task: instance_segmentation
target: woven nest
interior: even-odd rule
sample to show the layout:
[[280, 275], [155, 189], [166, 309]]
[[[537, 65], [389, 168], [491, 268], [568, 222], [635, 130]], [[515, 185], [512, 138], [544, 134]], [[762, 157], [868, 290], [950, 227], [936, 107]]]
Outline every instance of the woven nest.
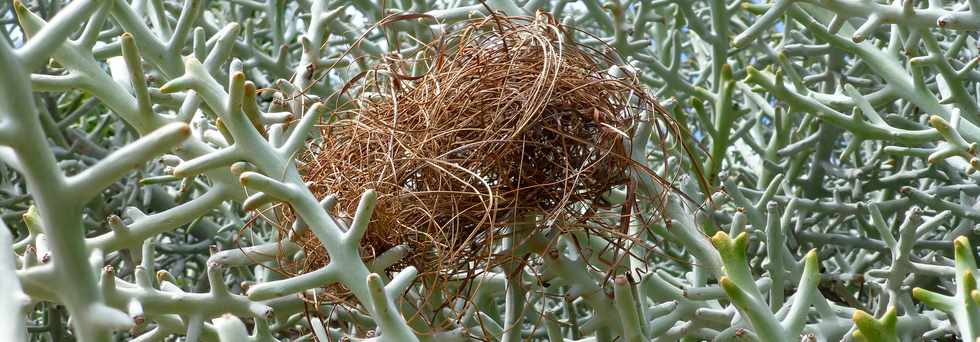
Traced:
[[[390, 271], [409, 265], [417, 267], [421, 273], [457, 277], [476, 274], [475, 268], [487, 268], [505, 259], [491, 254], [494, 240], [504, 236], [506, 228], [529, 216], [544, 217], [551, 227], [600, 229], [621, 220], [595, 215], [608, 206], [602, 199], [603, 194], [628, 182], [629, 147], [624, 145], [634, 128], [639, 112], [647, 110], [664, 117], [666, 113], [643, 88], [634, 76], [616, 68], [616, 56], [570, 41], [570, 34], [550, 16], [539, 14], [536, 18], [495, 16], [468, 22], [428, 47], [425, 57], [409, 60], [391, 56], [361, 75], [345, 88], [351, 101], [334, 115], [334, 120], [322, 126], [322, 136], [300, 160], [302, 173], [317, 196], [337, 195], [334, 216], [352, 218], [363, 190], [376, 189], [378, 196], [376, 209], [360, 247], [365, 260], [398, 245], [408, 245], [412, 252]], [[318, 240], [309, 233], [298, 238], [306, 253], [305, 272], [322, 267], [329, 260]]]

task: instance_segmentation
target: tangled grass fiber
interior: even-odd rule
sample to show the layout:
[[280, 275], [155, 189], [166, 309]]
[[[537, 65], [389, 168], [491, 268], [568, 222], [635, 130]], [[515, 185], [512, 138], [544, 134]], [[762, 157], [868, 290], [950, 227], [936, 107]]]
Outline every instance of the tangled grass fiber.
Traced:
[[[630, 162], [628, 142], [641, 110], [667, 116], [666, 111], [641, 87], [633, 75], [616, 66], [617, 56], [573, 42], [569, 30], [544, 13], [533, 17], [489, 17], [467, 22], [428, 47], [422, 58], [406, 59], [393, 55], [353, 80], [346, 88], [351, 102], [343, 105], [332, 121], [322, 126], [322, 137], [301, 159], [301, 170], [317, 197], [338, 196], [334, 215], [342, 219], [353, 215], [362, 191], [373, 188], [379, 193], [376, 208], [360, 250], [366, 260], [398, 245], [408, 246], [412, 252], [390, 271], [409, 265], [417, 267], [422, 274], [457, 279], [471, 277], [508, 259], [490, 247], [519, 221], [532, 217], [560, 229], [620, 229], [618, 212], [614, 219], [600, 215], [610, 207], [603, 197], [610, 189], [625, 187], [629, 179], [627, 171]], [[305, 271], [316, 270], [328, 262], [328, 256], [311, 233], [298, 237], [306, 253]]]

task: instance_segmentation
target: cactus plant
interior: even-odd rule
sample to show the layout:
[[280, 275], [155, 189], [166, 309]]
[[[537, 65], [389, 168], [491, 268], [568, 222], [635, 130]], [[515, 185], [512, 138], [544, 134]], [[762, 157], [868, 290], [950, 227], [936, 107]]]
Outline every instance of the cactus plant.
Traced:
[[[980, 51], [976, 50], [980, 5], [977, 1], [741, 0], [547, 0], [397, 0], [393, 1], [257, 0], [16, 0], [0, 3], [0, 293], [0, 340], [336, 341], [344, 338], [389, 341], [477, 340], [602, 341], [686, 340], [835, 341], [977, 340], [980, 335], [980, 291], [976, 288], [977, 222], [980, 218], [977, 145], [980, 138]], [[638, 113], [633, 128], [615, 132], [630, 162], [624, 180], [585, 206], [618, 230], [556, 229], [552, 217], [529, 214], [500, 229], [508, 235], [484, 247], [500, 255], [518, 256], [465, 276], [437, 276], [402, 263], [413, 251], [405, 244], [363, 255], [362, 243], [380, 196], [375, 190], [341, 194], [357, 201], [344, 217], [337, 198], [311, 191], [301, 153], [315, 146], [355, 93], [350, 89], [375, 66], [392, 63], [416, 76], [428, 68], [420, 60], [448, 34], [471, 21], [518, 18], [551, 18], [561, 30], [554, 35], [612, 57], [603, 77], [634, 77], [665, 110]], [[285, 267], [315, 257], [320, 248], [330, 261], [298, 274]], [[302, 234], [318, 242], [313, 250], [297, 242]]]

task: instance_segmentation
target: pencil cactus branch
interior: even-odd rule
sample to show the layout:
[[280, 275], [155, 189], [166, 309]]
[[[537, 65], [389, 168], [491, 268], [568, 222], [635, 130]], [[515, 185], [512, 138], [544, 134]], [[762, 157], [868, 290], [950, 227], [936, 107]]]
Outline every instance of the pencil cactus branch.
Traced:
[[947, 296], [921, 288], [914, 288], [912, 292], [913, 297], [927, 305], [947, 313], [956, 324], [960, 333], [965, 339], [974, 340], [980, 333], [980, 308], [980, 303], [973, 298], [972, 294], [977, 291], [977, 280], [974, 274], [977, 269], [972, 246], [967, 238], [960, 237], [953, 241], [954, 246], [956, 277], [956, 288], [953, 296]]
[[[0, 288], [0, 340], [159, 340], [248, 341], [338, 339], [410, 341], [519, 340], [800, 340], [835, 341], [974, 340], [980, 336], [975, 242], [978, 236], [980, 114], [978, 55], [972, 32], [980, 29], [978, 1], [775, 0], [770, 2], [613, 0], [606, 3], [557, 0], [417, 1], [360, 1], [43, 0], [0, 3]], [[401, 244], [374, 250], [361, 244], [377, 223], [381, 191], [316, 197], [306, 176], [331, 132], [318, 127], [348, 119], [343, 110], [373, 97], [354, 82], [396, 70], [401, 83], [426, 73], [432, 65], [391, 65], [390, 60], [425, 60], [447, 45], [442, 36], [469, 19], [494, 21], [523, 14], [563, 23], [562, 42], [580, 42], [597, 51], [617, 52], [605, 77], [635, 78], [650, 88], [674, 119], [642, 111], [623, 138], [629, 184], [577, 205], [597, 208], [583, 213], [610, 227], [556, 227], [554, 217], [536, 216], [524, 245], [509, 237], [488, 247], [501, 259], [514, 252], [522, 260], [480, 270], [480, 274], [448, 276], [446, 289], [432, 285], [441, 274], [405, 264], [430, 252]], [[338, 288], [351, 293], [357, 306], [331, 302]], [[321, 256], [329, 260], [299, 273], [282, 265], [304, 265]], [[361, 195], [360, 205], [337, 206], [338, 195]], [[304, 246], [312, 242], [324, 247], [310, 256]], [[568, 176], [563, 182], [594, 181]]]

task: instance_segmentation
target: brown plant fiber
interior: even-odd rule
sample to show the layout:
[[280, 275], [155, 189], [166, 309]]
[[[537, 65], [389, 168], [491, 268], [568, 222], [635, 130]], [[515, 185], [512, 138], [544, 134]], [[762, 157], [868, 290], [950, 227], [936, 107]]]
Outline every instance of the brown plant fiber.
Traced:
[[[379, 198], [360, 251], [366, 260], [398, 245], [408, 245], [412, 251], [394, 270], [411, 264], [424, 274], [464, 278], [503, 260], [492, 252], [493, 241], [502, 237], [506, 228], [531, 215], [560, 229], [619, 229], [619, 218], [600, 217], [596, 213], [609, 208], [601, 197], [611, 189], [626, 187], [630, 162], [628, 140], [642, 110], [667, 115], [631, 74], [615, 66], [615, 56], [571, 41], [571, 33], [548, 15], [540, 14], [534, 18], [493, 16], [464, 23], [411, 60], [391, 55], [345, 87], [351, 100], [322, 127], [322, 136], [301, 159], [303, 175], [319, 198], [334, 194], [339, 199], [332, 215], [352, 218], [363, 190], [376, 189]], [[321, 268], [329, 259], [316, 238], [308, 234], [299, 238], [307, 254], [306, 272]]]

